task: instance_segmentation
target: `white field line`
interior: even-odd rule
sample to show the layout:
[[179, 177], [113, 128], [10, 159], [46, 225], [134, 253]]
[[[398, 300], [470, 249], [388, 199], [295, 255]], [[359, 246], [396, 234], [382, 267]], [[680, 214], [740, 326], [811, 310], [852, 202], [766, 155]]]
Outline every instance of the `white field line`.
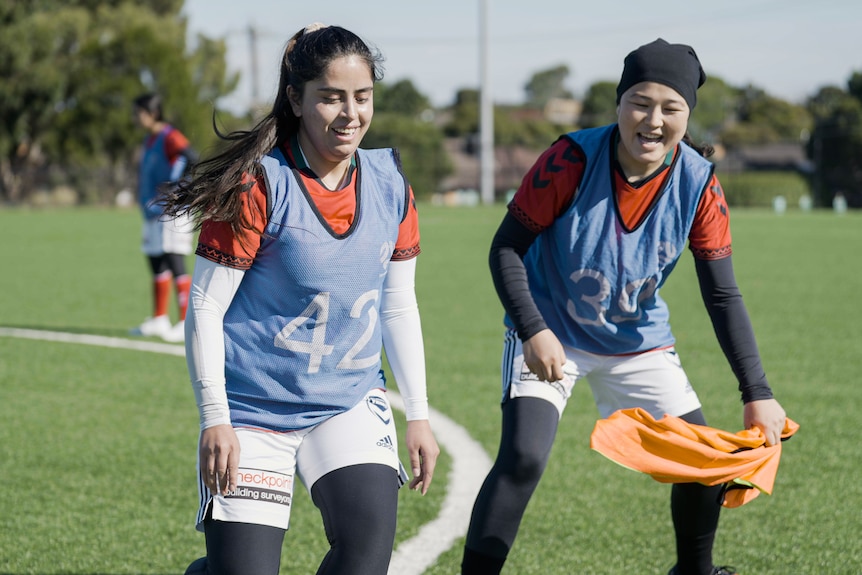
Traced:
[[174, 355], [184, 357], [185, 353], [184, 346], [112, 337], [49, 331], [0, 327], [0, 336], [48, 341], [83, 344], [104, 347], [142, 351]]
[[[437, 442], [450, 455], [452, 464], [448, 480], [448, 489], [439, 514], [434, 520], [422, 526], [417, 535], [401, 543], [394, 551], [388, 572], [389, 575], [421, 575], [429, 567], [461, 537], [466, 534], [473, 501], [491, 465], [491, 461], [481, 445], [469, 436], [465, 429], [441, 413], [431, 408], [430, 417]], [[121, 338], [38, 330], [0, 327], [0, 337], [7, 337], [80, 344], [184, 356], [184, 346]], [[404, 411], [403, 400], [397, 392], [390, 390], [387, 394], [394, 409]]]
[[[466, 534], [473, 502], [491, 465], [490, 459], [480, 444], [470, 437], [465, 429], [441, 413], [432, 408], [429, 415], [437, 442], [451, 455], [452, 464], [448, 479], [448, 489], [439, 514], [436, 518], [422, 527], [416, 536], [403, 542], [396, 548], [390, 563], [388, 575], [421, 575], [429, 567], [461, 537]], [[393, 393], [389, 400], [395, 409], [404, 410], [401, 396]]]

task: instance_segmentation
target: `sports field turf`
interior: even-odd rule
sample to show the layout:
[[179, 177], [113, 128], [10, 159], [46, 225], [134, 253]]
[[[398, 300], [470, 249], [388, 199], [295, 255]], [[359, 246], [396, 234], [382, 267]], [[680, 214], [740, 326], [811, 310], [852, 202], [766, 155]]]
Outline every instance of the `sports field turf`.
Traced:
[[[197, 434], [197, 416], [182, 357], [126, 350], [0, 336], [0, 574], [178, 574], [205, 549], [203, 538], [192, 527], [197, 502], [194, 462]], [[737, 566], [744, 575], [852, 575], [862, 570], [862, 488], [859, 481], [859, 374], [862, 370], [862, 214], [737, 211], [732, 211], [736, 273], [753, 321], [767, 373], [780, 401], [802, 430], [785, 446], [774, 494], [724, 512], [715, 560]], [[673, 561], [667, 486], [620, 467], [588, 449], [589, 433], [597, 417], [586, 384], [575, 389], [547, 472], [532, 501], [505, 572], [518, 575], [666, 573]], [[0, 210], [0, 240], [6, 252], [0, 277], [0, 326], [125, 338], [128, 330], [149, 314], [148, 272], [138, 248], [140, 221], [135, 211], [83, 209], [66, 211]], [[492, 290], [486, 261], [489, 242], [503, 211], [503, 206], [457, 209], [420, 205], [422, 244], [417, 281], [428, 365], [429, 393], [433, 407], [461, 425], [493, 456], [497, 445], [501, 309]], [[699, 295], [690, 255], [685, 254], [663, 292], [669, 303], [680, 355], [712, 425], [738, 431], [742, 412], [733, 376], [718, 348]], [[311, 574], [327, 548], [318, 513], [300, 486], [284, 550], [282, 573]], [[408, 539], [437, 514], [445, 492], [450, 461], [445, 453], [429, 496], [402, 491], [398, 542]], [[426, 573], [452, 575], [458, 572], [460, 541]]]

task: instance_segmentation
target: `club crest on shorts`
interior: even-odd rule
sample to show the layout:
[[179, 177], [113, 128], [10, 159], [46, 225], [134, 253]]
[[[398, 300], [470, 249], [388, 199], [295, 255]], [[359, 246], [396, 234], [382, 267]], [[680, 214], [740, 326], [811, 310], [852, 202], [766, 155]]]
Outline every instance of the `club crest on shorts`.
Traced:
[[387, 402], [383, 398], [373, 395], [366, 398], [366, 404], [370, 411], [376, 415], [384, 424], [388, 425], [391, 420], [391, 414]]

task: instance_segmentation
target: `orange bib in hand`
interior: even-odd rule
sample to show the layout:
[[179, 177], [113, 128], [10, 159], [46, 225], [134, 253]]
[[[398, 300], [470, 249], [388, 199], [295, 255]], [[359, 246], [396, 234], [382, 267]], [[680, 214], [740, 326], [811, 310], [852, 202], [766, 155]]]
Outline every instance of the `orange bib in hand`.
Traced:
[[[598, 421], [591, 435], [591, 448], [624, 467], [648, 474], [661, 483], [686, 483], [695, 482], [710, 486], [722, 484], [726, 486], [722, 503], [724, 507], [738, 507], [752, 500], [762, 492], [771, 494], [781, 455], [781, 444], [766, 446], [763, 432], [758, 428], [732, 433], [706, 426], [691, 424], [677, 417], [665, 416], [657, 421], [642, 408], [617, 410], [609, 418]], [[788, 418], [782, 433], [782, 441], [793, 435], [800, 426]]]

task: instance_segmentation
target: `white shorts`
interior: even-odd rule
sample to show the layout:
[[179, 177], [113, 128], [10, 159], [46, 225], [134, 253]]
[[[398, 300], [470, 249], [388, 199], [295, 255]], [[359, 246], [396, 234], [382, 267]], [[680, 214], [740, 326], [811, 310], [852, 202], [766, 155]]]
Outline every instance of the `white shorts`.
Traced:
[[142, 232], [142, 252], [148, 256], [158, 256], [167, 253], [186, 255], [191, 254], [194, 231], [194, 223], [190, 217], [184, 215], [171, 219], [156, 218], [144, 220]]
[[201, 503], [197, 518], [197, 529], [203, 532], [203, 521], [211, 505], [213, 520], [258, 524], [287, 529], [289, 525], [295, 474], [309, 491], [317, 480], [329, 472], [352, 465], [374, 463], [390, 466], [398, 475], [403, 486], [408, 477], [398, 458], [397, 438], [392, 409], [383, 390], [374, 389], [356, 406], [313, 427], [289, 432], [274, 432], [251, 428], [235, 428], [240, 444], [240, 454], [237, 489], [225, 495], [213, 496], [199, 475], [199, 491]]
[[613, 356], [592, 354], [564, 346], [567, 359], [564, 369], [564, 379], [556, 382], [541, 382], [524, 364], [522, 343], [513, 330], [506, 332], [503, 357], [503, 399], [510, 397], [535, 397], [545, 399], [556, 406], [561, 417], [576, 382], [583, 378], [587, 379], [600, 415], [605, 419], [619, 409], [638, 407], [645, 409], [657, 419], [665, 415], [680, 416], [700, 408], [701, 404], [683, 369], [678, 355], [673, 347], [633, 355]]

